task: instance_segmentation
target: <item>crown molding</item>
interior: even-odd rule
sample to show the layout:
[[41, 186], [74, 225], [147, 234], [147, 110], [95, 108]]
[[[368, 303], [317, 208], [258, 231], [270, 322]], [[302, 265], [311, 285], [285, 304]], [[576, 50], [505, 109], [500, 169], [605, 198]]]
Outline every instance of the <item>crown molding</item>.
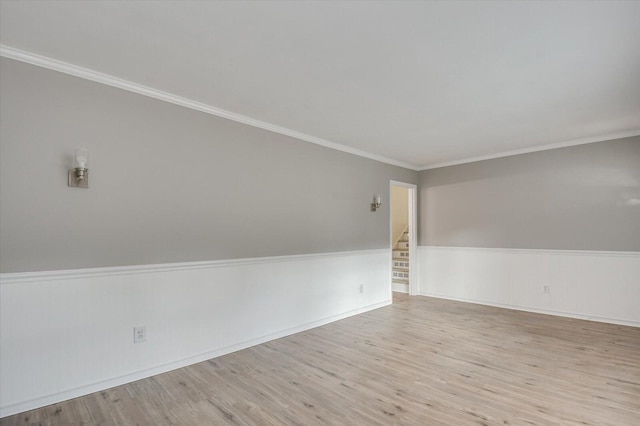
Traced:
[[640, 135], [640, 129], [596, 137], [585, 138], [508, 151], [447, 162], [419, 166], [382, 156], [334, 142], [271, 123], [259, 120], [157, 89], [102, 73], [97, 71], [0, 44], [0, 56], [45, 68], [110, 86], [198, 111], [258, 128], [331, 149], [392, 165], [416, 171], [421, 171], [450, 166], [523, 154], [560, 148], [592, 143]]
[[382, 156], [317, 137], [271, 123], [259, 120], [160, 90], [72, 64], [0, 44], [0, 56], [34, 65], [132, 92], [138, 94], [230, 120], [328, 148], [415, 171], [419, 170], [418, 166]]
[[640, 129], [636, 129], [631, 131], [609, 134], [604, 136], [584, 138], [561, 142], [514, 150], [505, 151], [503, 152], [448, 162], [437, 163], [432, 165], [426, 165], [416, 170], [421, 171], [474, 162], [499, 158], [517, 155], [561, 148], [587, 144], [607, 141], [629, 137], [640, 136]]

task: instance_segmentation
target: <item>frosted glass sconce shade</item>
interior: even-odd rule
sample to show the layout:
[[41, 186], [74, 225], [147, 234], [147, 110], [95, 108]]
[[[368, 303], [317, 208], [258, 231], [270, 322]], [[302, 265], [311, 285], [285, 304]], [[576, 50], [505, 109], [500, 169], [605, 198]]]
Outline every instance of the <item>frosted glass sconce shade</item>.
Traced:
[[73, 168], [68, 171], [68, 186], [71, 187], [88, 188], [88, 170], [87, 166], [88, 158], [88, 153], [87, 149], [82, 148], [80, 149], [76, 149], [74, 153], [74, 161]]

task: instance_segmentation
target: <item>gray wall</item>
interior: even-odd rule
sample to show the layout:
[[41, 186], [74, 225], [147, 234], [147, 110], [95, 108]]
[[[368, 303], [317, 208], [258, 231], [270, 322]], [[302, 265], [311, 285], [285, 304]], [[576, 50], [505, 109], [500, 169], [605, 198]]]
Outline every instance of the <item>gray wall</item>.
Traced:
[[472, 247], [640, 251], [640, 136], [622, 139], [513, 156], [423, 171], [420, 178], [420, 245]]
[[[322, 147], [71, 76], [2, 58], [0, 74], [1, 94], [0, 115], [0, 272], [13, 272], [237, 258], [383, 248], [389, 248], [389, 179], [417, 183], [419, 173]], [[90, 152], [90, 190], [66, 187], [66, 175], [74, 148], [87, 147]], [[383, 195], [383, 208], [376, 213], [369, 211], [372, 194]]]

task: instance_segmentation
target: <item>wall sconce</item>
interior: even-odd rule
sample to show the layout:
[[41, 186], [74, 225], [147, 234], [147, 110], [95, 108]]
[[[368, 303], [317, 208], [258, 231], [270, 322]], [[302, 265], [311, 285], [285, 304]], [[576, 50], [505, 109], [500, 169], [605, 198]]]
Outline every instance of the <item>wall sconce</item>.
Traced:
[[373, 200], [373, 201], [371, 204], [371, 211], [375, 211], [374, 212], [381, 207], [381, 197], [377, 195], [374, 195]]
[[68, 170], [68, 186], [70, 187], [89, 188], [88, 175], [88, 170], [86, 166], [88, 159], [88, 153], [87, 149], [76, 149], [74, 155], [74, 168]]

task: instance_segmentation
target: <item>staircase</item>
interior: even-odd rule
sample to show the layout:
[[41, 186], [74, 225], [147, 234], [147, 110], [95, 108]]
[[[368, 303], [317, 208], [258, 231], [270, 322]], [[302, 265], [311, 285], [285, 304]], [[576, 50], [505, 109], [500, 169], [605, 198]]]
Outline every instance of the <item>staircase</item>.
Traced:
[[392, 276], [393, 290], [395, 291], [408, 292], [409, 278], [409, 233], [405, 231], [393, 248]]

